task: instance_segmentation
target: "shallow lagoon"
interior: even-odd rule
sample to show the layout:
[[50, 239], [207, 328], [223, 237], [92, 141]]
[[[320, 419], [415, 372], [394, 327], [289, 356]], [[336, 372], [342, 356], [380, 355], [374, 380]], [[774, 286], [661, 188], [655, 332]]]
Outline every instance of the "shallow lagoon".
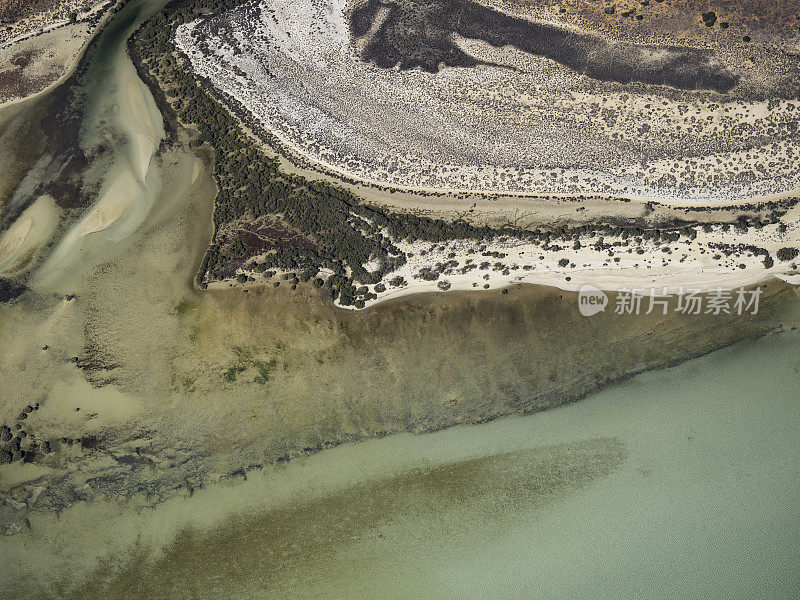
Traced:
[[212, 486], [149, 508], [101, 502], [77, 505], [58, 517], [33, 516], [32, 529], [9, 540], [16, 548], [12, 571], [32, 569], [33, 580], [49, 589], [60, 579], [64, 596], [194, 598], [492, 598], [579, 597], [696, 598], [796, 598], [800, 577], [795, 567], [800, 549], [800, 414], [800, 335], [787, 333], [731, 348], [662, 372], [647, 373], [574, 404], [531, 415], [422, 435], [404, 434], [346, 445]]
[[[149, 499], [80, 502], [58, 514], [30, 513], [30, 528], [0, 542], [5, 576], [19, 597], [176, 598], [327, 598], [732, 597], [796, 597], [800, 581], [795, 568], [800, 551], [800, 407], [800, 338], [792, 332], [731, 348], [666, 371], [645, 374], [579, 402], [541, 413], [422, 435], [401, 434], [336, 448], [177, 495], [159, 504]], [[142, 423], [167, 405], [209, 421], [208, 431], [234, 430], [225, 444], [264, 444], [277, 416], [313, 424], [313, 412], [294, 391], [314, 387], [301, 361], [286, 386], [277, 375], [271, 398], [282, 390], [300, 400], [264, 408], [262, 394], [249, 388], [204, 396], [163, 386], [187, 370], [160, 360], [170, 352], [195, 366], [196, 355], [206, 351], [216, 360], [225, 343], [273, 340], [251, 325], [266, 320], [257, 311], [276, 299], [268, 295], [249, 304], [222, 294], [200, 298], [187, 285], [207, 237], [211, 194], [197, 160], [177, 149], [153, 167], [152, 201], [142, 202], [144, 225], [132, 233], [121, 221], [61, 254], [60, 269], [47, 270], [33, 283], [38, 293], [79, 293], [75, 303], [49, 298], [2, 308], [0, 338], [19, 342], [2, 346], [4, 389], [39, 389], [54, 399], [39, 413], [61, 426], [68, 411], [77, 429], [133, 416]], [[408, 349], [395, 372], [406, 373], [422, 350], [443, 356], [450, 336], [471, 347], [454, 324], [442, 329], [432, 316], [430, 326], [407, 317]], [[92, 387], [66, 358], [83, 352], [94, 341], [124, 364], [112, 385]], [[507, 346], [523, 319], [500, 318], [490, 311], [479, 312], [471, 332], [496, 322], [509, 324], [499, 340], [495, 330], [476, 354], [493, 356], [493, 376], [519, 366]], [[467, 360], [450, 364], [449, 388], [470, 390], [468, 376], [484, 376]], [[264, 411], [264, 421], [247, 429], [239, 422], [246, 417], [213, 416], [228, 401], [251, 412]], [[319, 310], [313, 302], [289, 322], [298, 331]], [[78, 420], [72, 402], [100, 414], [89, 426]], [[132, 144], [119, 144], [131, 166], [138, 164]], [[65, 354], [54, 358], [40, 355], [44, 341]], [[183, 316], [175, 307], [188, 298], [199, 306]], [[366, 332], [356, 328], [351, 340], [369, 349]], [[387, 345], [394, 339], [385, 324], [375, 328]], [[325, 327], [302, 329], [317, 342]], [[89, 117], [102, 122], [101, 102]], [[439, 392], [421, 385], [416, 397]], [[114, 69], [132, 69], [128, 63], [113, 61]], [[561, 341], [572, 329], [565, 318]], [[376, 359], [374, 374], [386, 370]]]

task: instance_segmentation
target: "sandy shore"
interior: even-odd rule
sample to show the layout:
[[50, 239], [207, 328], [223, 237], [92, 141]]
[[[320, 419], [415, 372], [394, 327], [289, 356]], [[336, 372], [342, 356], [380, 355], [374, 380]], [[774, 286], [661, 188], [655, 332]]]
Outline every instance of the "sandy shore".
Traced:
[[[52, 9], [32, 12], [21, 16], [11, 24], [7, 25], [0, 35], [0, 49], [55, 30], [71, 23], [84, 21], [96, 18], [113, 5], [116, 0], [92, 0], [81, 2], [77, 0], [62, 0]], [[73, 12], [76, 18], [70, 17]]]
[[[709, 226], [709, 232], [699, 227], [694, 238], [683, 235], [674, 242], [633, 241], [614, 237], [583, 236], [578, 243], [554, 241], [547, 249], [539, 243], [508, 238], [477, 242], [468, 240], [459, 240], [441, 243], [400, 241], [395, 244], [407, 257], [406, 264], [384, 276], [381, 282], [367, 287], [378, 297], [365, 302], [365, 307], [412, 294], [453, 290], [495, 289], [521, 283], [543, 285], [566, 290], [578, 290], [587, 284], [608, 291], [636, 290], [647, 295], [653, 287], [659, 293], [675, 294], [682, 290], [734, 289], [774, 277], [790, 282], [800, 281], [797, 259], [779, 261], [777, 255], [780, 248], [800, 248], [800, 224], [791, 210], [782, 222], [742, 231], [733, 227]], [[266, 279], [251, 267], [264, 257], [257, 257], [237, 272], [253, 278], [245, 286], [261, 285]], [[211, 285], [217, 288], [240, 285], [227, 280]], [[284, 273], [278, 272], [267, 282], [280, 280]], [[765, 263], [764, 251], [773, 259], [771, 264]], [[760, 253], [747, 248], [760, 248]]]

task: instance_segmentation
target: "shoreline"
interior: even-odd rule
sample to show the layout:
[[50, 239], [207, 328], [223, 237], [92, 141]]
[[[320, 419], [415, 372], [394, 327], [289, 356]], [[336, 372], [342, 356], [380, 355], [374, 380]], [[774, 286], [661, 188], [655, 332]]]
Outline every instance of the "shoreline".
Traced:
[[[404, 186], [369, 178], [363, 178], [306, 154], [270, 129], [245, 107], [243, 103], [227, 91], [212, 85], [205, 91], [227, 109], [242, 129], [270, 155], [280, 161], [282, 170], [313, 180], [325, 181], [350, 189], [371, 205], [384, 206], [389, 210], [417, 212], [430, 209], [431, 200], [449, 201], [464, 206], [452, 206], [450, 210], [464, 213], [473, 201], [486, 201], [492, 203], [504, 200], [516, 209], [538, 209], [549, 204], [595, 202], [608, 208], [618, 204], [643, 206], [655, 204], [669, 211], [706, 212], [711, 211], [742, 210], [800, 198], [800, 187], [766, 194], [745, 195], [737, 198], [702, 199], [686, 197], [589, 192], [585, 196], [563, 192], [531, 192], [469, 188], [445, 188]], [[413, 196], [413, 203], [386, 201], [386, 195]], [[383, 201], [368, 199], [373, 194], [384, 196]]]
[[[0, 102], [0, 110], [31, 100], [38, 98], [52, 91], [69, 80], [75, 73], [92, 42], [114, 14], [122, 7], [127, 0], [108, 0], [95, 5], [90, 11], [83, 13], [82, 18], [73, 23], [79, 25], [97, 19], [96, 23], [90, 26], [90, 31], [74, 54], [65, 64], [64, 68], [59, 76], [39, 90], [24, 96], [10, 98]], [[19, 42], [30, 41], [58, 30], [73, 25], [68, 20], [55, 23], [42, 31], [34, 31], [11, 39], [0, 45], [0, 50], [6, 50], [12, 48]]]
[[[466, 284], [456, 284], [444, 291], [431, 283], [419, 283], [382, 294], [378, 299], [369, 301], [363, 308], [331, 302], [331, 305], [338, 309], [356, 313], [378, 308], [415, 297], [438, 296], [445, 294], [450, 295], [456, 292], [468, 293], [478, 296], [484, 293], [500, 290], [504, 290], [519, 286], [547, 288], [570, 293], [578, 292], [583, 288], [594, 288], [611, 293], [633, 293], [647, 299], [652, 288], [658, 296], [663, 288], [658, 286], [636, 287], [609, 285], [600, 282], [586, 283], [548, 282], [541, 280], [527, 280], [523, 278], [505, 281], [492, 281], [488, 287], [477, 288]], [[773, 281], [779, 281], [795, 288], [800, 287], [800, 274], [786, 275], [765, 274], [759, 277], [700, 288], [686, 287], [682, 293], [695, 292], [705, 294], [719, 291], [728, 292], [755, 287]], [[205, 291], [226, 292], [243, 291], [247, 292], [272, 288], [274, 284], [267, 282], [249, 282], [245, 285], [225, 280], [209, 283], [206, 289], [194, 288], [201, 293]], [[666, 295], [674, 299], [681, 294], [682, 287], [666, 287]]]
[[[0, 42], [0, 49], [4, 49], [9, 47], [18, 42], [31, 39], [59, 28], [72, 23], [67, 19], [56, 21], [45, 27], [34, 28], [27, 32]], [[99, 0], [91, 9], [81, 14], [75, 23], [79, 23], [96, 16], [96, 13], [101, 13], [111, 8], [121, 0]], [[99, 21], [97, 27], [100, 27], [102, 23]], [[105, 16], [101, 14], [101, 19]]]
[[[800, 271], [797, 258], [781, 260], [781, 249], [800, 247], [800, 223], [793, 218], [741, 232], [729, 233], [721, 226], [695, 230], [693, 236], [676, 235], [667, 242], [640, 241], [637, 245], [630, 245], [631, 238], [585, 236], [561, 246], [521, 240], [499, 238], [481, 241], [457, 240], [440, 243], [424, 242], [395, 242], [407, 259], [404, 265], [384, 275], [379, 282], [366, 286], [363, 305], [336, 305], [344, 308], [363, 309], [391, 299], [421, 293], [439, 293], [455, 290], [475, 291], [501, 288], [516, 284], [542, 285], [574, 292], [587, 285], [606, 291], [647, 290], [652, 288], [674, 294], [682, 289], [727, 290], [753, 285], [774, 276], [792, 284], [800, 283]], [[289, 277], [297, 284], [297, 275], [287, 270], [259, 271], [259, 261], [269, 259], [269, 254], [253, 257], [230, 278], [208, 283], [209, 287], [217, 288], [273, 284]], [[236, 281], [237, 276], [247, 281]]]
[[[411, 225], [396, 235], [385, 228], [375, 227], [393, 251], [363, 257], [360, 268], [334, 256], [340, 262], [336, 275], [348, 279], [346, 293], [339, 289], [340, 304], [362, 309], [389, 298], [450, 289], [491, 289], [524, 282], [574, 290], [587, 283], [606, 290], [655, 286], [736, 287], [774, 275], [795, 275], [797, 266], [770, 258], [781, 248], [796, 248], [800, 243], [793, 191], [758, 199], [744, 198], [719, 206], [684, 206], [685, 211], [714, 213], [718, 221], [683, 217], [675, 207], [655, 213], [648, 204], [640, 207], [644, 214], [632, 214], [630, 208], [624, 221], [603, 215], [602, 208], [594, 207], [595, 216], [589, 217], [580, 226], [563, 233], [572, 207], [551, 206], [550, 211], [560, 217], [538, 215], [523, 230], [516, 226], [513, 231], [493, 228], [477, 241], [466, 237], [438, 244], [436, 235], [421, 234], [419, 238], [430, 241], [408, 242], [415, 233]], [[209, 252], [228, 253], [230, 265], [219, 266], [217, 253], [213, 273], [205, 263], [198, 274], [197, 287], [223, 288], [235, 277], [242, 283], [263, 280], [259, 273], [275, 270], [279, 275], [291, 275], [290, 267], [281, 268], [280, 256], [271, 261], [273, 242], [247, 229], [250, 224], [244, 214], [245, 234], [260, 239], [251, 251], [228, 251], [241, 232], [234, 221], [214, 221], [215, 237]], [[201, 93], [217, 103], [242, 132], [242, 137], [266, 155], [294, 165], [293, 156], [263, 140], [263, 128], [252, 115], [243, 111], [227, 93], [200, 83]], [[158, 76], [152, 74], [134, 58], [137, 70], [149, 86], [168, 122], [173, 109], [164, 102], [169, 95]], [[736, 209], [756, 214], [737, 216], [751, 219], [749, 232], [728, 231], [731, 223], [738, 227]], [[185, 63], [186, 59], [179, 44], [170, 41], [172, 54]], [[533, 232], [533, 225], [554, 223], [553, 231]], [[354, 194], [357, 202], [368, 207], [375, 204], [363, 194]], [[614, 240], [603, 227], [616, 222]], [[347, 186], [348, 182], [333, 178], [330, 185]], [[293, 267], [297, 272], [315, 267], [307, 264]], [[616, 199], [620, 207], [638, 203]], [[373, 228], [368, 216], [360, 221]], [[304, 232], [313, 240], [316, 232]], [[369, 182], [351, 184], [369, 187]], [[517, 241], [505, 243], [509, 235]], [[401, 215], [388, 209], [385, 214]], [[403, 282], [392, 286], [392, 280]]]
[[[797, 316], [796, 290], [777, 279], [769, 283], [764, 305], [767, 310], [747, 319], [745, 328], [737, 327], [729, 332], [717, 331], [724, 341], [706, 340], [705, 344], [686, 347], [687, 353], [665, 359], [654, 354], [647, 360], [633, 363], [619, 373], [595, 377], [589, 382], [583, 377], [570, 382], [550, 381], [550, 390], [522, 400], [524, 406], [495, 406], [491, 414], [475, 415], [446, 422], [433, 415], [431, 423], [421, 424], [388, 425], [374, 431], [351, 433], [340, 430], [333, 439], [320, 439], [316, 444], [294, 447], [267, 460], [250, 462], [233, 467], [244, 456], [238, 456], [228, 471], [207, 472], [206, 458], [183, 465], [191, 475], [180, 475], [180, 483], [163, 481], [157, 488], [131, 480], [131, 487], [119, 496], [116, 467], [94, 462], [99, 457], [92, 452], [76, 454], [74, 448], [66, 451], [72, 468], [61, 472], [35, 464], [25, 465], [13, 464], [2, 466], [7, 485], [0, 489], [0, 498], [18, 493], [35, 493], [34, 500], [24, 504], [29, 513], [55, 513], [102, 498], [128, 501], [146, 497], [148, 506], [155, 506], [194, 489], [243, 477], [246, 481], [248, 472], [289, 462], [346, 444], [400, 434], [422, 435], [449, 429], [457, 425], [478, 425], [495, 421], [511, 415], [527, 416], [580, 400], [648, 372], [664, 370], [740, 344], [754, 342], [768, 335], [795, 328]], [[414, 319], [416, 314], [440, 314], [445, 307], [463, 302], [479, 311], [481, 306], [526, 302], [514, 296], [499, 298], [458, 290], [451, 294], [421, 294], [394, 298], [375, 307], [378, 311], [349, 311], [341, 314], [351, 323], [351, 319], [383, 322], [392, 314], [403, 315], [403, 319]], [[649, 335], [664, 336], [669, 339], [668, 349], [653, 352], [673, 353], [672, 345], [684, 343], [672, 327], [695, 329], [689, 321], [679, 326], [681, 318], [671, 311], [663, 316], [640, 316], [644, 320], [666, 321], [669, 331], [655, 330]], [[557, 293], [560, 289], [542, 285], [529, 285], [523, 295], [560, 306], [556, 311], [561, 312], [579, 304]], [[109, 452], [122, 468], [129, 463], [118, 459], [139, 444], [148, 445], [150, 434], [142, 438], [122, 441]], [[209, 289], [204, 295], [227, 306], [239, 302], [228, 289]], [[688, 319], [711, 321], [718, 318], [725, 321], [724, 330], [735, 315], [706, 316], [699, 315]], [[90, 487], [72, 480], [79, 471], [94, 482]], [[151, 452], [141, 453], [142, 464], [157, 464], [150, 459]], [[284, 303], [294, 304], [284, 291], [276, 290]], [[84, 444], [85, 440], [65, 438], [67, 444]], [[607, 313], [598, 319], [628, 319]], [[86, 462], [94, 467], [77, 468], [75, 460]], [[337, 308], [326, 302], [321, 308], [325, 312]], [[616, 343], [623, 343], [630, 332], [624, 332]], [[575, 324], [589, 322], [577, 315]], [[263, 290], [269, 297], [275, 294], [270, 290]], [[577, 296], [573, 291], [564, 290], [566, 294]], [[319, 301], [312, 300], [309, 304], [319, 306]], [[56, 496], [47, 493], [55, 490], [59, 492]], [[0, 504], [0, 519], [4, 512]]]

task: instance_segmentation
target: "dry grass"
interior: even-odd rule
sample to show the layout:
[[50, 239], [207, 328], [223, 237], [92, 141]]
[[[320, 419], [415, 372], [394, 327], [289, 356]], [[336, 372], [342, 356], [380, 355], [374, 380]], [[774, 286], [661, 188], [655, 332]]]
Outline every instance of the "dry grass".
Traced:
[[100, 3], [100, 0], [0, 0], [0, 45], [16, 38], [45, 30], [54, 25], [68, 21], [72, 17], [81, 15], [89, 11]]
[[58, 9], [60, 5], [71, 5], [75, 3], [68, 0], [0, 0], [0, 19], [7, 21], [15, 21], [21, 18], [30, 16], [35, 14], [54, 9]]

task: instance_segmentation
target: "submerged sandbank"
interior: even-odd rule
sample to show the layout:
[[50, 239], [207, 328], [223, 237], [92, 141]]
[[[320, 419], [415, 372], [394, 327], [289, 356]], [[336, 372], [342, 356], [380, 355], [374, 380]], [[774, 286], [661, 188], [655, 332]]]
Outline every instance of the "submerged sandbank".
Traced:
[[738, 346], [663, 372], [647, 374], [571, 405], [533, 415], [415, 436], [404, 434], [342, 446], [308, 458], [264, 468], [153, 505], [149, 497], [79, 503], [60, 514], [30, 513], [30, 528], [6, 541], [8, 571], [14, 578], [17, 598], [47, 597], [182, 598], [188, 593], [236, 598], [377, 598], [392, 590], [408, 598], [549, 597], [554, 593], [575, 598], [628, 595], [644, 598], [789, 597], [799, 583], [792, 555], [800, 535], [794, 515], [798, 507], [798, 407], [797, 334], [785, 334]]

